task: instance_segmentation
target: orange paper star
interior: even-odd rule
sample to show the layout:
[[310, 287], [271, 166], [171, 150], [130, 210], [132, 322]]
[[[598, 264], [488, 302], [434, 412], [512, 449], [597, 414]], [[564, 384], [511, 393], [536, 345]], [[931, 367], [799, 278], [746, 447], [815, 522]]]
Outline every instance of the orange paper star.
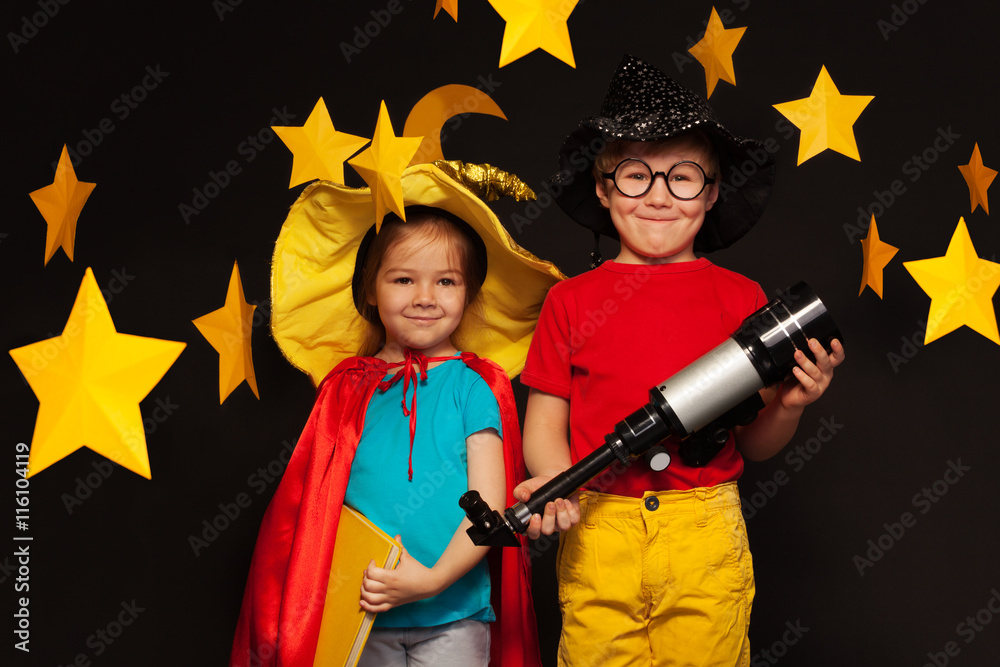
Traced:
[[978, 145], [976, 142], [969, 164], [958, 167], [969, 187], [971, 212], [975, 211], [977, 205], [981, 205], [986, 213], [989, 215], [987, 191], [998, 172], [988, 167], [984, 166]]
[[458, 22], [458, 0], [436, 0], [436, 4], [433, 18], [436, 18], [442, 8], [452, 17], [454, 21]]
[[293, 154], [293, 165], [289, 188], [316, 179], [326, 180], [344, 184], [344, 172], [343, 163], [368, 143], [368, 139], [335, 130], [324, 100], [321, 96], [303, 127], [291, 126], [272, 126], [273, 130]]
[[881, 241], [878, 234], [875, 216], [873, 214], [868, 234], [862, 241], [863, 251], [863, 273], [859, 296], [867, 285], [882, 299], [883, 294], [883, 270], [899, 250], [897, 248]]
[[736, 85], [734, 68], [732, 57], [734, 51], [746, 30], [746, 27], [729, 29], [725, 28], [717, 11], [713, 6], [709, 21], [703, 38], [688, 51], [702, 64], [705, 70], [707, 86], [707, 97], [711, 97], [717, 82], [721, 79], [732, 85]]
[[60, 336], [9, 351], [40, 402], [28, 463], [28, 476], [35, 474], [85, 446], [146, 478], [151, 478], [143, 421], [138, 404], [159, 381], [185, 347], [184, 343], [118, 333], [92, 270], [88, 267], [65, 328]]
[[489, 0], [492, 6], [506, 23], [498, 66], [502, 67], [538, 49], [542, 49], [562, 61], [575, 68], [575, 64], [567, 21], [579, 0]]
[[828, 148], [859, 161], [860, 157], [852, 127], [862, 112], [874, 97], [865, 95], [841, 95], [824, 65], [812, 89], [810, 97], [772, 106], [801, 130], [798, 158], [798, 165]]
[[395, 136], [385, 104], [382, 100], [374, 137], [370, 147], [349, 162], [359, 173], [371, 189], [375, 207], [375, 223], [378, 232], [387, 209], [392, 211], [405, 220], [402, 191], [401, 176], [420, 146], [423, 137], [408, 138]]
[[219, 381], [220, 405], [245, 379], [255, 395], [259, 400], [259, 394], [255, 377], [252, 356], [251, 341], [253, 314], [256, 307], [246, 303], [237, 263], [234, 263], [225, 303], [223, 307], [192, 321], [202, 334], [219, 353]]
[[960, 219], [944, 257], [905, 262], [904, 266], [931, 300], [925, 339], [927, 344], [965, 325], [1000, 345], [1000, 338], [992, 299], [994, 294], [1000, 286], [1000, 264], [979, 258], [971, 241], [964, 218]]
[[30, 193], [31, 198], [47, 223], [46, 244], [45, 256], [43, 266], [47, 264], [58, 248], [62, 247], [69, 259], [73, 261], [76, 228], [79, 216], [85, 204], [96, 184], [78, 181], [66, 146], [64, 144], [57, 167], [53, 183]]

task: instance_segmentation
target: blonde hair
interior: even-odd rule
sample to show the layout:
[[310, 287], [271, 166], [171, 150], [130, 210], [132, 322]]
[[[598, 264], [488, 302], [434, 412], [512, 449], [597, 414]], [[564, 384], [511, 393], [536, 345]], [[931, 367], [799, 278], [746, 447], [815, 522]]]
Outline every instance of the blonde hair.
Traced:
[[[479, 304], [482, 286], [486, 276], [487, 266], [485, 245], [480, 237], [466, 222], [444, 210], [425, 206], [406, 207], [406, 222], [391, 212], [384, 220], [379, 231], [364, 256], [359, 253], [358, 261], [363, 263], [356, 303], [365, 329], [358, 352], [358, 356], [372, 356], [384, 346], [386, 341], [386, 330], [379, 316], [376, 301], [378, 273], [388, 253], [399, 245], [406, 244], [413, 249], [436, 243], [445, 243], [455, 255], [465, 286], [465, 313], [481, 318]], [[462, 325], [467, 321], [463, 314]]]

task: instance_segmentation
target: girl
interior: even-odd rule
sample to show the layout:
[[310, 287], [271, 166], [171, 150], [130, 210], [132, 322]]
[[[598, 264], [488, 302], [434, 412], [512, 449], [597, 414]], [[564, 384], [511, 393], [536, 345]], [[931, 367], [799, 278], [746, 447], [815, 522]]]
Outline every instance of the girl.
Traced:
[[[484, 244], [464, 222], [439, 209], [409, 207], [404, 222], [393, 215], [385, 220], [363, 264], [363, 310], [370, 330], [362, 352], [378, 350], [373, 356], [400, 370], [381, 384], [369, 403], [364, 428], [353, 463], [345, 501], [404, 544], [400, 562], [394, 571], [370, 565], [365, 573], [360, 604], [366, 611], [379, 612], [359, 665], [363, 667], [406, 666], [408, 657], [422, 664], [469, 666], [489, 663], [489, 622], [495, 619], [489, 603], [489, 576], [483, 557], [488, 549], [475, 546], [464, 532], [470, 525], [466, 518], [456, 523], [456, 499], [469, 488], [476, 489], [496, 507], [505, 503], [502, 430], [497, 400], [481, 376], [463, 363], [451, 338], [468, 306], [477, 298], [486, 273]], [[407, 396], [408, 383], [413, 383], [412, 395]]]
[[[372, 564], [365, 570], [359, 605], [378, 614], [361, 665], [427, 664], [444, 665], [539, 665], [526, 548], [494, 550], [487, 569], [484, 548], [474, 546], [464, 530], [469, 525], [456, 500], [473, 487], [495, 508], [513, 504], [512, 487], [523, 477], [519, 430], [509, 377], [519, 373], [543, 298], [562, 274], [515, 245], [490, 209], [473, 193], [461, 167], [425, 164], [409, 168], [402, 179], [406, 221], [393, 216], [375, 225], [370, 192], [323, 182], [308, 187], [293, 207], [278, 239], [272, 270], [272, 334], [288, 359], [319, 385], [315, 406], [263, 521], [251, 567], [232, 654], [231, 665], [313, 665], [341, 507], [346, 501], [405, 546], [397, 569], [387, 571]], [[499, 185], [488, 178], [483, 190]]]

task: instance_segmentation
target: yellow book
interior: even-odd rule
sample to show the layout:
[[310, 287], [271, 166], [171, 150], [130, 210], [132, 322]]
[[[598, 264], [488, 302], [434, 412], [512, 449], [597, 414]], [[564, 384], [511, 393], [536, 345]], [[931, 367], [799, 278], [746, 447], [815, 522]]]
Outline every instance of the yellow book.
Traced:
[[314, 667], [355, 667], [371, 629], [376, 614], [364, 611], [359, 605], [363, 573], [371, 560], [381, 567], [394, 568], [399, 561], [400, 544], [358, 512], [344, 504], [340, 517], [317, 648], [314, 660]]

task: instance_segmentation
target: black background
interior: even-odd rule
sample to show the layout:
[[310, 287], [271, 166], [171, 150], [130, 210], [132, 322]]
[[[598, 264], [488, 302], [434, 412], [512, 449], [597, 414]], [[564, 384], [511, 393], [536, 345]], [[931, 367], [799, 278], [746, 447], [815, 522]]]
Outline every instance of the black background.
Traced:
[[[5, 126], [0, 256], [3, 350], [34, 343], [62, 332], [86, 267], [92, 267], [119, 332], [189, 343], [144, 402], [152, 481], [115, 466], [102, 476], [102, 458], [83, 448], [30, 479], [30, 654], [14, 651], [17, 664], [225, 665], [257, 529], [276, 482], [257, 485], [260, 475], [297, 437], [311, 407], [312, 385], [283, 359], [267, 328], [270, 258], [280, 225], [302, 186], [287, 189], [293, 155], [275, 138], [250, 157], [244, 142], [273, 124], [302, 125], [321, 95], [338, 130], [370, 137], [383, 99], [398, 135], [413, 104], [433, 88], [452, 83], [483, 86], [509, 119], [470, 114], [445, 125], [444, 156], [499, 165], [536, 186], [555, 169], [556, 147], [581, 117], [595, 113], [621, 54], [631, 51], [704, 95], [704, 70], [685, 53], [700, 35], [712, 7], [708, 2], [580, 2], [569, 19], [576, 69], [539, 50], [498, 69], [504, 22], [486, 2], [462, 1], [458, 24], [427, 0], [367, 3], [297, 2], [98, 3], [16, 0], [2, 8]], [[965, 1], [800, 3], [722, 0], [717, 7], [731, 26], [749, 26], [735, 54], [737, 87], [720, 82], [710, 100], [731, 131], [776, 142], [777, 186], [765, 217], [744, 240], [710, 259], [757, 279], [768, 293], [805, 279], [825, 301], [843, 331], [849, 357], [826, 396], [807, 411], [787, 451], [763, 464], [749, 464], [741, 483], [759, 587], [751, 627], [755, 665], [990, 665], [1000, 653], [1000, 627], [987, 603], [1000, 609], [995, 444], [997, 345], [965, 327], [923, 347], [929, 300], [901, 263], [943, 255], [960, 216], [964, 215], [979, 257], [996, 259], [1000, 231], [982, 208], [970, 214], [968, 190], [956, 166], [968, 163], [977, 141], [988, 167], [1000, 163], [996, 118], [998, 5]], [[827, 151], [796, 167], [799, 135], [771, 105], [807, 97], [823, 64], [842, 93], [876, 96], [854, 126], [861, 162]], [[218, 405], [218, 355], [190, 321], [222, 306], [234, 260], [238, 259], [247, 301], [258, 306], [252, 345], [261, 400], [244, 384]], [[87, 153], [76, 166], [78, 179], [98, 184], [80, 216], [73, 263], [59, 251], [43, 269], [46, 225], [27, 194], [50, 183], [63, 143]], [[520, 244], [573, 275], [586, 269], [591, 239], [553, 206], [511, 233]], [[15, 446], [32, 438], [38, 402], [8, 355], [0, 364], [3, 422], [0, 451], [7, 451], [8, 511], [14, 515]], [[553, 665], [558, 629], [551, 547], [540, 543], [535, 564], [536, 598], [545, 660]], [[874, 203], [881, 239], [901, 249], [885, 270], [884, 300], [860, 286], [864, 226]], [[203, 210], [186, 222], [179, 209], [232, 159], [242, 168]], [[253, 501], [197, 554], [190, 543], [243, 492]], [[115, 101], [141, 84], [149, 66], [163, 78], [125, 118]], [[16, 541], [0, 549], [2, 589], [15, 598]], [[138, 614], [110, 643], [97, 638], [129, 606]], [[374, 36], [348, 60], [343, 49], [367, 28]], [[502, 218], [526, 213], [525, 204], [501, 203]], [[894, 525], [906, 511], [915, 517], [903, 534]], [[7, 614], [5, 635], [13, 645], [16, 621]], [[912, 157], [923, 156], [927, 169], [914, 171]], [[965, 472], [943, 481], [951, 463]], [[347, 166], [348, 185], [363, 185]], [[859, 573], [856, 556], [873, 560]], [[114, 131], [94, 133], [109, 118]], [[919, 500], [926, 487], [936, 501]]]

